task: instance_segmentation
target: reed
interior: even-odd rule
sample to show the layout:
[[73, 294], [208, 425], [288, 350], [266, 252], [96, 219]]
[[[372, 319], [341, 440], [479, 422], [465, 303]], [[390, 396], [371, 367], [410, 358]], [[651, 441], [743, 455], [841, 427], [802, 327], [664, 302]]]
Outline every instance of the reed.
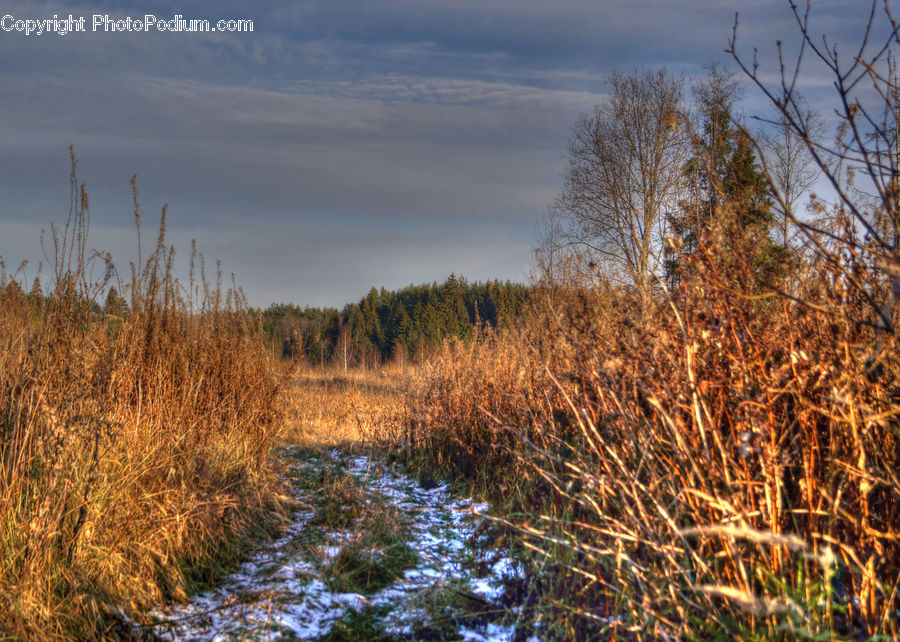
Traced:
[[900, 578], [900, 370], [896, 336], [879, 323], [868, 302], [891, 300], [883, 257], [860, 248], [849, 224], [840, 233], [818, 238], [818, 250], [799, 257], [778, 292], [761, 286], [752, 263], [752, 240], [710, 232], [686, 266], [677, 290], [659, 289], [653, 303], [640, 309], [630, 292], [611, 287], [583, 287], [571, 282], [545, 282], [529, 324], [518, 332], [447, 346], [413, 389], [402, 445], [410, 464], [439, 475], [463, 476], [501, 508], [500, 518], [529, 553], [534, 592], [525, 610], [549, 638], [779, 639], [898, 638]]
[[[44, 245], [52, 264], [48, 292], [25, 294], [13, 275], [3, 274], [0, 290], [0, 597], [0, 631], [15, 638], [88, 639], [130, 634], [124, 616], [139, 619], [143, 609], [183, 597], [193, 583], [208, 581], [238, 557], [249, 534], [259, 532], [277, 506], [276, 481], [267, 463], [278, 425], [277, 397], [281, 380], [263, 346], [259, 329], [247, 313], [241, 291], [206, 282], [201, 256], [191, 258], [191, 283], [181, 285], [174, 275], [174, 251], [165, 244], [165, 210], [153, 251], [133, 265], [130, 282], [120, 283], [107, 256], [88, 251], [89, 203], [85, 186], [78, 182], [73, 154], [72, 207], [65, 226], [51, 228]], [[110, 297], [103, 308], [97, 302], [113, 282], [125, 298]], [[135, 190], [135, 216], [140, 235], [141, 215]]]

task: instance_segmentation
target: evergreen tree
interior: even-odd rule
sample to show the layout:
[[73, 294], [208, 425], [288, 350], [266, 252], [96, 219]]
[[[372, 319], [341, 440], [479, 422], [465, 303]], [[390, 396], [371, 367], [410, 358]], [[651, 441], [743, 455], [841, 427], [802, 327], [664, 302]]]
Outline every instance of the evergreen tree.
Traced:
[[41, 285], [39, 277], [36, 276], [33, 281], [32, 287], [30, 291], [29, 296], [33, 302], [40, 302], [43, 298], [43, 294]]
[[405, 355], [412, 352], [415, 346], [411, 341], [413, 330], [413, 324], [402, 302], [397, 298], [390, 317], [389, 326], [392, 332], [391, 339], [391, 353], [395, 355], [400, 347]]
[[467, 285], [466, 281], [457, 279], [456, 274], [451, 274], [445, 283], [439, 288], [440, 304], [440, 311], [442, 330], [441, 337], [456, 337], [464, 339], [471, 335], [473, 319], [470, 319], [464, 300], [464, 289]]
[[103, 308], [103, 313], [110, 316], [123, 317], [127, 309], [126, 301], [121, 297], [120, 297], [115, 287], [111, 286], [106, 297]]
[[[332, 308], [323, 309], [281, 304], [274, 304], [262, 313], [263, 325], [273, 351], [281, 350], [283, 358], [294, 358], [302, 354], [315, 364], [330, 359], [342, 363], [349, 354], [350, 361], [375, 362], [383, 356], [413, 355], [420, 360], [449, 337], [456, 337], [465, 341], [471, 338], [476, 323], [481, 322], [494, 326], [512, 323], [525, 307], [530, 291], [528, 287], [507, 282], [469, 283], [463, 278], [452, 275], [444, 282], [410, 286], [396, 291], [372, 288], [358, 303], [346, 305], [341, 312]], [[353, 347], [340, 342], [348, 337]]]
[[752, 142], [744, 130], [735, 124], [733, 115], [734, 105], [740, 95], [739, 86], [730, 74], [712, 64], [708, 77], [693, 92], [699, 119], [698, 133], [694, 138], [694, 153], [687, 163], [684, 170], [688, 188], [687, 197], [681, 204], [680, 211], [670, 218], [671, 229], [679, 244], [676, 252], [670, 251], [665, 267], [670, 284], [677, 283], [686, 258], [696, 252], [701, 241], [708, 238], [712, 231], [717, 231], [719, 241], [727, 252], [737, 241], [750, 250], [750, 259], [762, 281], [769, 282], [783, 274], [786, 262], [785, 250], [772, 241], [769, 232], [774, 220], [767, 180], [758, 166]]

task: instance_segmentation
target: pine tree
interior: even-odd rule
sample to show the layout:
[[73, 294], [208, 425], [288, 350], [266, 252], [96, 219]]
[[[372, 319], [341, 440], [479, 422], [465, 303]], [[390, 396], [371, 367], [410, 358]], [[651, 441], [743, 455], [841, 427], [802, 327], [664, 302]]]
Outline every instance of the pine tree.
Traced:
[[33, 302], [40, 302], [43, 298], [43, 294], [41, 285], [39, 277], [36, 276], [33, 281], [32, 287], [29, 293], [29, 296]]
[[464, 339], [471, 335], [471, 321], [464, 302], [464, 291], [467, 287], [467, 281], [458, 279], [455, 274], [451, 274], [439, 290], [440, 304], [440, 313], [442, 329], [442, 334], [447, 337], [453, 336]]
[[106, 315], [118, 317], [124, 316], [126, 309], [125, 301], [119, 295], [115, 287], [111, 286], [109, 290], [103, 307], [103, 311]]
[[712, 64], [709, 77], [693, 91], [700, 122], [697, 134], [694, 138], [694, 153], [685, 166], [684, 172], [688, 187], [687, 197], [681, 204], [680, 210], [670, 220], [671, 229], [677, 241], [677, 250], [669, 252], [666, 268], [669, 284], [677, 283], [686, 264], [685, 259], [696, 252], [700, 244], [715, 230], [723, 250], [730, 251], [738, 241], [750, 252], [750, 260], [762, 282], [771, 282], [784, 274], [787, 258], [785, 250], [772, 241], [769, 232], [774, 220], [767, 181], [757, 163], [752, 141], [743, 128], [736, 126], [733, 117], [734, 104], [740, 96], [739, 85], [730, 74]]

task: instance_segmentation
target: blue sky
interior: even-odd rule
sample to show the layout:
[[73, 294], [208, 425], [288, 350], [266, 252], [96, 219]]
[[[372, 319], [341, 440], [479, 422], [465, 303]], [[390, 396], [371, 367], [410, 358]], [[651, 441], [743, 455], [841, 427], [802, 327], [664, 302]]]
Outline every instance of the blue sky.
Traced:
[[[730, 61], [724, 52], [736, 12], [740, 11], [740, 44], [760, 46], [765, 64], [777, 38], [793, 43], [793, 20], [786, 0], [735, 1], [470, 0], [268, 0], [264, 2], [102, 3], [6, 2], [0, 12], [20, 19], [73, 15], [144, 16], [254, 20], [253, 33], [73, 33], [66, 36], [0, 32], [0, 251], [8, 270], [29, 259], [24, 276], [31, 281], [41, 260], [40, 231], [64, 220], [68, 209], [68, 146], [73, 143], [91, 196], [91, 246], [111, 252], [122, 275], [136, 256], [129, 178], [136, 173], [149, 239], [163, 203], [169, 204], [169, 238], [185, 266], [193, 237], [209, 262], [220, 258], [226, 274], [233, 272], [254, 306], [278, 302], [340, 306], [363, 295], [373, 285], [391, 288], [446, 278], [452, 271], [473, 280], [496, 278], [526, 281], [530, 275], [531, 249], [542, 215], [560, 188], [566, 146], [574, 121], [604, 97], [606, 75], [614, 68], [661, 67], [696, 78], [710, 60]], [[814, 28], [846, 43], [856, 43], [867, 1], [815, 1]], [[829, 85], [826, 77], [810, 73], [803, 85], [813, 99]], [[764, 113], [764, 102], [749, 89], [744, 107], [749, 114]]]

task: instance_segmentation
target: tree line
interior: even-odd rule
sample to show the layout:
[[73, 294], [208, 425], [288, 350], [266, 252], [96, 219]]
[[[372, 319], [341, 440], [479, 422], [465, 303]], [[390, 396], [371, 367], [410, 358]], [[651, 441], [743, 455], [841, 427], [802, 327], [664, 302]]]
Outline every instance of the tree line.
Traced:
[[[532, 294], [532, 288], [521, 284], [496, 280], [470, 283], [464, 278], [452, 274], [442, 283], [412, 285], [393, 291], [372, 287], [365, 297], [340, 309], [332, 307], [316, 307], [277, 303], [265, 309], [250, 309], [250, 313], [261, 325], [269, 348], [280, 357], [290, 360], [302, 359], [311, 365], [325, 366], [335, 364], [345, 369], [358, 365], [373, 367], [390, 358], [403, 365], [410, 360], [421, 362], [447, 339], [454, 338], [467, 342], [482, 328], [504, 328], [514, 324], [525, 311]], [[125, 318], [131, 312], [129, 302], [111, 285], [101, 305], [96, 299], [85, 299], [80, 302], [93, 315], [112, 321]], [[27, 294], [13, 275], [8, 275], [0, 263], [0, 291], [23, 299], [36, 307], [50, 300], [44, 295], [40, 277], [35, 277]]]
[[523, 313], [530, 298], [530, 288], [517, 283], [494, 281], [470, 283], [464, 278], [452, 274], [444, 282], [409, 286], [393, 291], [372, 287], [365, 297], [342, 308], [300, 306], [292, 304], [275, 304], [258, 312], [270, 347], [285, 359], [304, 359], [312, 365], [336, 364], [345, 369], [353, 365], [373, 366], [390, 358], [403, 365], [409, 360], [423, 360], [448, 338], [469, 341], [480, 326], [507, 327]]

